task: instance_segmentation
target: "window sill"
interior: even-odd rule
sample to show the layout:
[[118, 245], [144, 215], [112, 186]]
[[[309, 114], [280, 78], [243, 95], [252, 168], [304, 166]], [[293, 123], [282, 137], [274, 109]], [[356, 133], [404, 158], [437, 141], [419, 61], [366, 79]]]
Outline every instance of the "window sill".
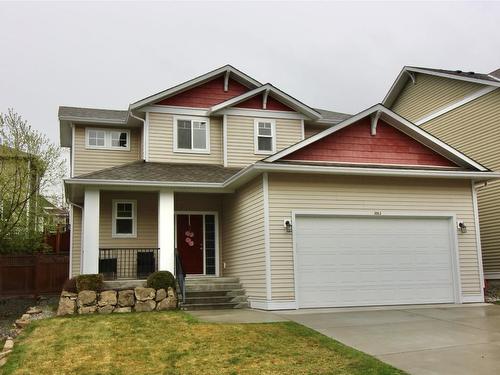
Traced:
[[137, 235], [135, 234], [112, 234], [112, 238], [137, 238]]
[[257, 155], [272, 155], [277, 152], [274, 151], [255, 151], [254, 154]]
[[197, 150], [179, 149], [174, 149], [174, 153], [194, 154], [203, 154], [208, 155], [210, 154], [210, 150]]
[[122, 148], [118, 147], [114, 148], [105, 147], [91, 146], [86, 146], [85, 149], [92, 150], [111, 151], [126, 151], [130, 152], [130, 148]]

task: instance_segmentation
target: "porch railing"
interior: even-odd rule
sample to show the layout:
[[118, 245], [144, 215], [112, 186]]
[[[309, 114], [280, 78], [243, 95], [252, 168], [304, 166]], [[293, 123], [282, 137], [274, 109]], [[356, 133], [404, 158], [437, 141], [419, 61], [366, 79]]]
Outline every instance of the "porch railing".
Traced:
[[103, 274], [105, 280], [130, 279], [146, 279], [152, 273], [158, 270], [159, 248], [99, 248], [99, 273]]
[[180, 290], [182, 297], [182, 301], [185, 302], [185, 293], [186, 295], [185, 286], [185, 275], [183, 269], [181, 260], [179, 255], [177, 249], [175, 249], [175, 270], [177, 282], [179, 285]]

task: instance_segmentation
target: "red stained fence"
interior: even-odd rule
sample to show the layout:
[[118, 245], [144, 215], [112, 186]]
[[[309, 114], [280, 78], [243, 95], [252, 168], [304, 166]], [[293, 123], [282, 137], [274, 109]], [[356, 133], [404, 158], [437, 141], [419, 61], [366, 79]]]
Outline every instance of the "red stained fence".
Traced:
[[60, 253], [58, 254], [40, 254], [6, 255], [0, 256], [0, 296], [12, 296], [48, 294], [55, 294], [60, 292], [64, 281], [68, 278], [69, 270], [69, 253]]

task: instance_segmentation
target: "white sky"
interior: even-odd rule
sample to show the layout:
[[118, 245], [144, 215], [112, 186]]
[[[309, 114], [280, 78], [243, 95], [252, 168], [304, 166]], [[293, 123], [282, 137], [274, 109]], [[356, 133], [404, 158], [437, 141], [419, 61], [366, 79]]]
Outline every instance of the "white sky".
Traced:
[[13, 108], [32, 124], [58, 143], [57, 109], [59, 105], [125, 109], [129, 103], [228, 63], [233, 65], [262, 82], [270, 82], [311, 106], [351, 113], [355, 113], [381, 100], [404, 64], [411, 65], [489, 72], [500, 67], [500, 3], [442, 3], [438, 2], [422, 3], [371, 2], [341, 3], [334, 2], [214, 3], [132, 3], [0, 3], [0, 112]]

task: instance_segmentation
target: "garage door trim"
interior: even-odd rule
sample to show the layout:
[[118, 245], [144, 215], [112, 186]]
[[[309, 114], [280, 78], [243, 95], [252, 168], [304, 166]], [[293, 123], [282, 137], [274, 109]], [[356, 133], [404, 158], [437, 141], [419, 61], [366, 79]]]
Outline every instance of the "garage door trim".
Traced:
[[[382, 210], [378, 211], [368, 210], [292, 210], [292, 234], [293, 256], [294, 278], [295, 304], [297, 309], [300, 305], [299, 300], [300, 298], [298, 280], [298, 265], [297, 260], [298, 258], [296, 245], [297, 241], [296, 221], [297, 217], [311, 216], [312, 217], [322, 216], [331, 217], [362, 217], [399, 218], [444, 218], [448, 219], [450, 228], [451, 257], [452, 265], [453, 291], [455, 303], [462, 303], [462, 297], [459, 264], [459, 252], [457, 230], [456, 225], [457, 219], [455, 213], [430, 211], [404, 211]], [[323, 306], [326, 307], [335, 307], [333, 306]]]

